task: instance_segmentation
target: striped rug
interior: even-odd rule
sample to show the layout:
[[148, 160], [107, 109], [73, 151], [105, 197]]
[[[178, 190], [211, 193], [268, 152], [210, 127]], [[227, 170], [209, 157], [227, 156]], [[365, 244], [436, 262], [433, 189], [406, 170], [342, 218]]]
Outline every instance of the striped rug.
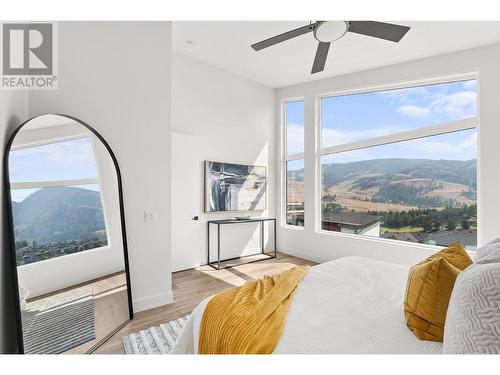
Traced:
[[59, 354], [91, 340], [95, 339], [94, 302], [92, 295], [87, 295], [77, 300], [43, 310], [29, 310], [22, 313], [24, 350], [28, 354]]
[[190, 315], [187, 316], [140, 331], [123, 337], [122, 340], [126, 354], [169, 354], [176, 340], [178, 335], [186, 323]]

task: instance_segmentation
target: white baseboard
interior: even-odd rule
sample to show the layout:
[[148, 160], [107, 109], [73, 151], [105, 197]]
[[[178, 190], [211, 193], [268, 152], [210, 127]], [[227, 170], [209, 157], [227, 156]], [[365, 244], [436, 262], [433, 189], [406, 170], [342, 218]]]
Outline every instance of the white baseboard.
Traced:
[[173, 301], [173, 295], [172, 291], [164, 293], [133, 300], [133, 308], [135, 313], [150, 309], [167, 304], [174, 302]]
[[279, 247], [279, 252], [293, 256], [312, 261], [319, 263], [323, 263], [331, 260], [333, 259], [328, 259], [311, 255], [310, 253], [299, 250], [287, 248]]

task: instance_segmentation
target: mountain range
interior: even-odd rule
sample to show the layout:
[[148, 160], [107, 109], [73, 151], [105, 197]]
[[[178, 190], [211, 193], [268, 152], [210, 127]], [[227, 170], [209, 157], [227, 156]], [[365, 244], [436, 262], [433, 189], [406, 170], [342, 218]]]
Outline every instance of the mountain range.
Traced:
[[78, 239], [91, 239], [96, 237], [96, 231], [104, 230], [105, 226], [102, 206], [99, 192], [75, 187], [56, 187], [54, 188], [43, 188], [36, 191], [20, 202], [12, 202], [15, 235], [16, 241], [26, 241], [30, 244], [35, 241], [39, 244], [44, 244], [52, 242], [61, 242]]
[[[374, 203], [390, 203], [401, 207], [394, 206], [389, 208], [397, 210], [404, 209], [404, 206], [421, 207], [439, 207], [457, 203], [469, 205], [474, 204], [476, 199], [477, 177], [477, 160], [444, 160], [389, 158], [387, 159], [376, 159], [345, 163], [336, 163], [322, 164], [322, 192], [331, 196], [330, 201], [336, 202], [349, 208], [354, 208], [362, 210], [374, 210], [378, 208], [370, 203], [360, 204], [359, 200]], [[304, 170], [288, 172], [288, 180], [293, 183], [303, 181]]]
[[398, 175], [403, 175], [407, 178], [411, 178], [418, 179], [423, 178], [439, 180], [470, 186], [475, 189], [476, 187], [477, 163], [476, 159], [464, 161], [456, 160], [407, 159], [399, 158], [393, 158], [389, 159], [377, 159], [347, 163], [337, 163], [325, 164], [322, 169], [323, 179], [323, 184], [327, 188], [347, 180], [369, 174], [373, 174], [394, 180], [398, 178]]

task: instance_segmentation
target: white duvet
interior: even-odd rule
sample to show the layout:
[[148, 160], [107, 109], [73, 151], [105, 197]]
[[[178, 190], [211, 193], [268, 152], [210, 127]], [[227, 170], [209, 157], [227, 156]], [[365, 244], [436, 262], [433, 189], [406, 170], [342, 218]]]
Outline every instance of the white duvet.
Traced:
[[[403, 301], [408, 272], [408, 268], [400, 265], [359, 257], [346, 257], [312, 267], [300, 284], [295, 295], [287, 316], [284, 331], [273, 354], [328, 353], [352, 353], [411, 354], [442, 353], [442, 343], [418, 340], [406, 326], [403, 311]], [[209, 297], [196, 307], [173, 348], [171, 353], [197, 353], [198, 338], [201, 319]]]

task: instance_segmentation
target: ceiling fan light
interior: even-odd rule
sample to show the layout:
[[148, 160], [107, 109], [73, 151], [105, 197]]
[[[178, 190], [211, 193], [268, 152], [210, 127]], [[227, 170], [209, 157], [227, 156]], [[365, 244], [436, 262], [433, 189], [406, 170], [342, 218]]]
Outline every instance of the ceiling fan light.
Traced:
[[331, 42], [339, 39], [347, 33], [349, 25], [346, 21], [319, 21], [317, 26], [315, 28], [313, 34], [316, 40], [320, 42]]

